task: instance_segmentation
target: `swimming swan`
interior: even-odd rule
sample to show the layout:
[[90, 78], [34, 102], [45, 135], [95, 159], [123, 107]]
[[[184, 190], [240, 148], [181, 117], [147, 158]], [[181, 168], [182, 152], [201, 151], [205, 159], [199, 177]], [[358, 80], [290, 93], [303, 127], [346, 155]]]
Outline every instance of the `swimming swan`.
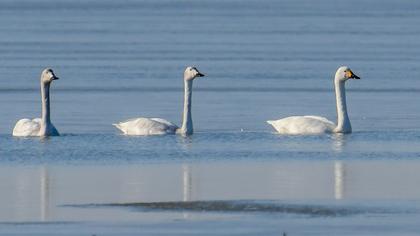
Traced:
[[59, 134], [57, 130], [51, 122], [50, 117], [50, 100], [49, 91], [52, 80], [57, 80], [59, 79], [54, 73], [52, 69], [47, 68], [42, 71], [40, 82], [41, 84], [42, 110], [42, 118], [36, 118], [32, 120], [28, 119], [22, 119], [17, 122], [13, 130], [13, 136], [58, 136]]
[[336, 72], [334, 81], [336, 97], [337, 115], [337, 125], [323, 117], [315, 116], [293, 116], [277, 120], [270, 120], [266, 122], [270, 124], [281, 134], [309, 134], [332, 133], [351, 133], [352, 131], [351, 125], [347, 111], [345, 91], [345, 82], [349, 79], [361, 79], [356, 75], [346, 66], [342, 66]]
[[200, 77], [205, 76], [194, 67], [187, 67], [184, 73], [184, 105], [183, 120], [181, 128], [166, 120], [159, 118], [136, 118], [125, 121], [117, 124], [112, 124], [119, 129], [126, 135], [153, 135], [174, 134], [191, 135], [193, 132], [193, 126], [191, 110], [192, 89], [193, 81], [196, 77]]

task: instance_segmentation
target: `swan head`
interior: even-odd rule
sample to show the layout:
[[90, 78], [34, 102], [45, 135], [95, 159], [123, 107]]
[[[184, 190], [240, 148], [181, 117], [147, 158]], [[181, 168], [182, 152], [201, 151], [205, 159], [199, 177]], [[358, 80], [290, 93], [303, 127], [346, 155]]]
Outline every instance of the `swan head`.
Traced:
[[202, 77], [205, 76], [205, 75], [198, 71], [196, 67], [193, 67], [189, 66], [191, 67], [187, 67], [184, 72], [184, 80], [188, 81], [193, 80], [198, 77]]
[[41, 74], [41, 82], [47, 84], [47, 83], [51, 83], [53, 80], [57, 80], [59, 79], [55, 74], [52, 69], [48, 68], [47, 68], [43, 70]]
[[360, 77], [353, 73], [353, 72], [349, 67], [345, 66], [341, 66], [337, 71], [335, 77], [336, 80], [342, 81], [344, 82], [348, 80], [349, 79], [360, 79]]

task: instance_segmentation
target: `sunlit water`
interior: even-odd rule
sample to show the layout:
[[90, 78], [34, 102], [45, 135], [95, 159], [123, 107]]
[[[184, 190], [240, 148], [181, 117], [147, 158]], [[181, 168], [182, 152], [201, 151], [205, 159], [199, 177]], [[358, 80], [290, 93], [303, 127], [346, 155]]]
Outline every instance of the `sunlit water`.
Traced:
[[[413, 1], [302, 1], [97, 1], [7, 0], [0, 3], [0, 234], [135, 235], [337, 235], [417, 235], [420, 231], [420, 84], [419, 79], [420, 65], [420, 3]], [[363, 79], [347, 83], [348, 106], [354, 132], [350, 135], [278, 136], [264, 121], [291, 115], [314, 114], [336, 119], [332, 78], [339, 65], [348, 65]], [[182, 70], [188, 65], [195, 65], [208, 76], [195, 80], [193, 98], [193, 119], [196, 133], [191, 137], [166, 136], [160, 137], [124, 137], [110, 124], [137, 116], [162, 117], [180, 125], [183, 93]], [[39, 74], [46, 65], [52, 67], [61, 79], [52, 84], [52, 120], [63, 136], [44, 139], [10, 137], [16, 120], [26, 117], [38, 117], [40, 113]]]

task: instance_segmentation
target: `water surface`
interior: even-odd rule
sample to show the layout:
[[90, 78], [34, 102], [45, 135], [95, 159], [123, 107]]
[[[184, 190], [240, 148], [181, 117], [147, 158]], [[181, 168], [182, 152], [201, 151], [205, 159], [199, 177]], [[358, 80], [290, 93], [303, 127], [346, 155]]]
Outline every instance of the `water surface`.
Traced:
[[[408, 0], [398, 1], [290, 0], [282, 1], [189, 1], [135, 1], [5, 0], [0, 3], [0, 170], [0, 234], [71, 235], [283, 235], [419, 235], [420, 113], [419, 107], [420, 3]], [[278, 136], [264, 121], [292, 115], [321, 115], [335, 121], [335, 105], [332, 78], [339, 65], [349, 65], [362, 79], [347, 82], [347, 102], [354, 132], [350, 135]], [[183, 94], [182, 72], [187, 65], [195, 65], [208, 76], [195, 80], [193, 99], [194, 136], [186, 138], [175, 136], [153, 137], [124, 137], [110, 124], [137, 116], [162, 117], [180, 125]], [[39, 74], [47, 66], [52, 67], [61, 79], [52, 84], [52, 120], [63, 136], [44, 139], [10, 137], [13, 126], [19, 118], [40, 116]]]

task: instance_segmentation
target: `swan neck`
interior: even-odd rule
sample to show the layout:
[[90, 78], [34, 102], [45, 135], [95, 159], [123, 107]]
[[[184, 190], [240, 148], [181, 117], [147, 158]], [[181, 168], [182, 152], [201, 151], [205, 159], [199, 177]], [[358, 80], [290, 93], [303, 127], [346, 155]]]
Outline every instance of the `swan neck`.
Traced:
[[189, 135], [193, 133], [192, 110], [191, 112], [192, 89], [193, 80], [184, 80], [184, 101], [183, 120], [181, 129], [181, 133]]
[[50, 87], [50, 83], [42, 83], [41, 81], [41, 92], [42, 106], [41, 129], [41, 133], [43, 132], [45, 133], [47, 128], [50, 124], [51, 123], [50, 116], [50, 97], [49, 93]]
[[351, 128], [351, 124], [348, 115], [346, 102], [345, 85], [345, 81], [339, 80], [340, 79], [335, 79], [335, 91], [336, 95], [337, 117], [337, 126], [335, 130], [335, 132], [342, 133], [350, 133], [352, 129]]

